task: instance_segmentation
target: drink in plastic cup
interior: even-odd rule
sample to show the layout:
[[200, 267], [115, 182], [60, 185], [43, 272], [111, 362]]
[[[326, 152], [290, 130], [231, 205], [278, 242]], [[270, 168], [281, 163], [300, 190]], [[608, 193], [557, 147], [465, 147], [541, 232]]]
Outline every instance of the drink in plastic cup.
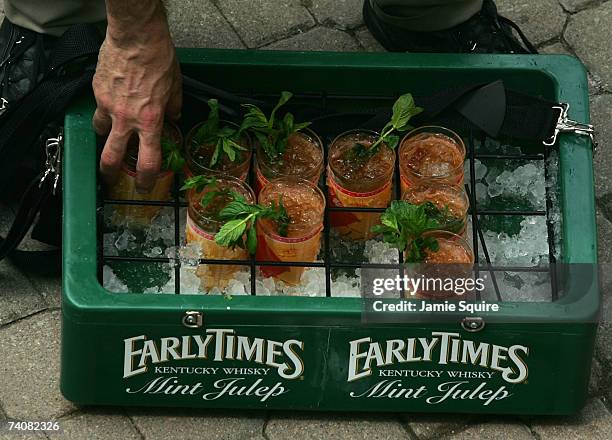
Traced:
[[[277, 206], [281, 200], [287, 211], [290, 221], [286, 237], [279, 235], [277, 226], [273, 221], [266, 219], [259, 219], [257, 223], [257, 230], [258, 244], [256, 256], [259, 261], [307, 262], [315, 262], [320, 249], [321, 236], [325, 206], [325, 197], [318, 187], [303, 179], [289, 178], [279, 178], [271, 181], [264, 187], [259, 195], [259, 204], [263, 206], [269, 206], [274, 202]], [[299, 285], [305, 267], [281, 266], [261, 266], [261, 271], [265, 277], [273, 277], [290, 285]]]
[[436, 208], [445, 214], [440, 230], [448, 231], [463, 237], [466, 231], [467, 221], [469, 206], [469, 199], [463, 186], [455, 186], [439, 183], [422, 183], [417, 186], [408, 188], [403, 195], [402, 199], [416, 205], [420, 205], [427, 202], [431, 202]]
[[[153, 201], [166, 201], [170, 199], [175, 173], [170, 170], [161, 170], [151, 191], [145, 195], [136, 191], [136, 168], [138, 156], [138, 137], [134, 134], [130, 139], [124, 161], [117, 181], [108, 191], [108, 195], [111, 199], [124, 200]], [[114, 225], [125, 224], [129, 226], [142, 227], [149, 225], [157, 213], [161, 210], [161, 206], [133, 205], [115, 205], [112, 220]], [[162, 137], [174, 142], [180, 148], [183, 143], [182, 134], [177, 126], [165, 121], [163, 130]]]
[[286, 149], [283, 157], [275, 161], [271, 161], [261, 145], [257, 141], [255, 170], [256, 176], [255, 191], [257, 195], [265, 185], [271, 180], [283, 177], [294, 177], [308, 180], [317, 186], [323, 167], [323, 146], [321, 141], [317, 134], [307, 128], [303, 130], [292, 134], [288, 139]]
[[[201, 205], [202, 196], [207, 192], [226, 189], [234, 191], [244, 196], [249, 203], [254, 203], [255, 199], [252, 189], [242, 181], [233, 177], [217, 178], [214, 188], [206, 188], [201, 192], [190, 190], [188, 194], [189, 206], [186, 227], [186, 243], [198, 243], [202, 250], [201, 257], [205, 259], [234, 260], [243, 260], [248, 259], [248, 252], [244, 249], [237, 247], [233, 249], [221, 246], [215, 242], [214, 237], [223, 224], [218, 217], [221, 210], [233, 199], [228, 195], [217, 196], [206, 208]], [[200, 264], [196, 272], [201, 281], [202, 290], [209, 291], [214, 287], [224, 289], [232, 278], [234, 274], [245, 266], [235, 265]]]
[[[376, 132], [361, 130], [352, 130], [338, 136], [331, 144], [329, 153], [327, 182], [330, 206], [337, 207], [354, 207], [387, 208], [392, 198], [392, 182], [395, 163], [395, 153], [383, 144], [375, 155], [366, 160], [356, 160], [349, 157], [351, 148], [357, 143], [369, 146], [373, 144], [379, 136]], [[365, 240], [372, 237], [371, 228], [380, 221], [380, 213], [345, 212], [330, 212], [330, 224], [341, 236], [357, 240]]]
[[415, 294], [416, 298], [431, 299], [467, 299], [472, 296], [473, 288], [462, 291], [443, 288], [451, 283], [455, 286], [462, 285], [467, 286], [466, 282], [471, 279], [473, 284], [473, 277], [474, 253], [467, 241], [460, 236], [446, 231], [429, 231], [424, 234], [425, 237], [434, 237], [438, 243], [439, 249], [435, 252], [427, 248], [424, 262], [415, 264], [408, 264], [409, 277], [420, 278], [429, 282], [425, 287], [421, 286]]
[[407, 134], [401, 141], [399, 151], [399, 161], [402, 195], [409, 188], [425, 182], [431, 182], [444, 183], [456, 186], [463, 186], [464, 178], [464, 164], [466, 152], [465, 145], [460, 136], [448, 128], [433, 126], [425, 126], [414, 130]]
[[[229, 175], [245, 181], [248, 175], [252, 153], [251, 141], [247, 134], [243, 133], [236, 143], [245, 148], [247, 151], [236, 151], [237, 157], [233, 163], [226, 154], [222, 152], [217, 163], [214, 168], [210, 168], [210, 161], [216, 148], [216, 144], [199, 145], [194, 138], [197, 132], [204, 123], [203, 121], [190, 130], [186, 137], [185, 148], [185, 162], [184, 173], [187, 178], [197, 175], [214, 176], [224, 176]], [[231, 122], [222, 120], [220, 125], [238, 129], [239, 126]]]

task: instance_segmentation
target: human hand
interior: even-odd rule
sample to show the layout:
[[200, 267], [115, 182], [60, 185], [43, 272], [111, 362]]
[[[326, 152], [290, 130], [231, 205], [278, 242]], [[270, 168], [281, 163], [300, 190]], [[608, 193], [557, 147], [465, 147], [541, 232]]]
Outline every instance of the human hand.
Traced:
[[[107, 0], [108, 24], [106, 38], [100, 51], [96, 73], [93, 80], [93, 87], [98, 107], [92, 121], [97, 134], [108, 136], [100, 161], [100, 170], [107, 183], [113, 184], [122, 165], [130, 137], [136, 135], [139, 139], [139, 149], [136, 170], [136, 187], [138, 191], [149, 192], [154, 185], [161, 166], [161, 135], [164, 118], [179, 119], [182, 102], [182, 93], [180, 69], [163, 10], [157, 1], [143, 1], [133, 7], [136, 19], [128, 20], [130, 6], [125, 3], [116, 9], [121, 9], [115, 18], [112, 14], [113, 9]], [[143, 13], [147, 3], [151, 9]]]

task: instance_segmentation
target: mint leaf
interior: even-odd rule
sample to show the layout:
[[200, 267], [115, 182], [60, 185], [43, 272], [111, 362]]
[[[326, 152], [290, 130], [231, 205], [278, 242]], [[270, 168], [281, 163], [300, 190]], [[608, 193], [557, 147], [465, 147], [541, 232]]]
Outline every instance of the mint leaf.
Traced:
[[258, 241], [255, 227], [251, 226], [248, 231], [247, 234], [247, 238], [246, 245], [248, 252], [252, 255], [256, 253]]
[[219, 215], [222, 220], [231, 220], [242, 216], [246, 216], [257, 212], [257, 210], [254, 206], [244, 201], [238, 200], [234, 200], [227, 204], [221, 211]]
[[214, 138], [216, 132], [218, 131], [219, 127], [220, 118], [219, 117], [219, 107], [217, 99], [209, 99], [208, 104], [210, 111], [207, 120], [203, 123], [197, 131], [194, 137], [194, 141], [199, 145], [205, 144], [210, 142], [211, 138]]
[[421, 262], [425, 257], [425, 249], [430, 249], [434, 250], [438, 244], [436, 240], [431, 237], [422, 238], [422, 235], [426, 232], [432, 230], [440, 229], [441, 225], [438, 219], [428, 216], [428, 211], [432, 208], [426, 204], [415, 205], [403, 200], [401, 201], [392, 201], [390, 206], [381, 216], [381, 224], [373, 227], [371, 231], [377, 234], [382, 234], [383, 241], [392, 245], [401, 251], [406, 251], [406, 262]]
[[408, 93], [399, 97], [395, 102], [393, 106], [393, 110], [391, 119], [384, 127], [379, 137], [376, 141], [369, 149], [369, 158], [373, 157], [378, 151], [383, 142], [389, 149], [393, 150], [398, 146], [400, 138], [394, 132], [400, 133], [408, 130], [412, 128], [408, 123], [410, 119], [423, 111], [423, 109], [416, 106], [412, 94]]
[[208, 103], [210, 111], [207, 119], [199, 128], [193, 138], [191, 148], [196, 149], [203, 145], [214, 145], [215, 147], [209, 163], [210, 168], [216, 167], [219, 163], [223, 154], [227, 155], [232, 163], [239, 157], [236, 153], [236, 150], [247, 150], [236, 142], [241, 136], [241, 128], [238, 129], [230, 126], [220, 126], [219, 107], [217, 99], [210, 99]]
[[423, 111], [423, 109], [416, 106], [413, 97], [409, 92], [399, 97], [393, 106], [393, 114], [390, 122], [395, 130], [402, 131], [407, 127], [410, 119]]
[[246, 247], [250, 254], [255, 254], [257, 247], [256, 221], [260, 218], [266, 218], [275, 221], [280, 235], [286, 236], [289, 223], [289, 217], [281, 202], [278, 207], [274, 204], [269, 207], [263, 207], [260, 205], [247, 203], [244, 197], [240, 200], [235, 199], [231, 202], [220, 212], [219, 216], [225, 223], [220, 230], [215, 236], [215, 240], [219, 245], [232, 248], [236, 246], [244, 247], [244, 242], [243, 237], [246, 232]]
[[245, 219], [237, 219], [226, 222], [215, 236], [215, 242], [221, 246], [228, 247], [242, 246], [242, 238], [246, 230], [248, 217]]
[[166, 170], [170, 170], [176, 172], [180, 171], [183, 167], [185, 162], [181, 151], [178, 145], [170, 140], [166, 138], [161, 138], [162, 159], [162, 163], [161, 168]]
[[274, 126], [276, 113], [280, 107], [281, 107], [289, 101], [293, 95], [292, 93], [287, 91], [283, 91], [282, 93], [281, 91], [281, 96], [278, 102], [272, 111], [270, 117], [268, 121], [268, 129], [272, 129]]
[[283, 91], [269, 118], [256, 106], [249, 104], [242, 105], [247, 109], [240, 131], [248, 130], [257, 140], [268, 157], [272, 161], [277, 161], [285, 151], [288, 139], [294, 133], [301, 130], [309, 125], [309, 122], [301, 123], [295, 123], [292, 113], [286, 113], [282, 119], [277, 118], [277, 113], [280, 108], [289, 101], [293, 95], [289, 92]]
[[202, 192], [206, 187], [210, 185], [212, 186], [216, 185], [216, 178], [211, 176], [197, 175], [199, 176], [194, 176], [186, 180], [183, 185], [180, 189], [182, 191], [192, 189], [196, 189], [196, 192]]

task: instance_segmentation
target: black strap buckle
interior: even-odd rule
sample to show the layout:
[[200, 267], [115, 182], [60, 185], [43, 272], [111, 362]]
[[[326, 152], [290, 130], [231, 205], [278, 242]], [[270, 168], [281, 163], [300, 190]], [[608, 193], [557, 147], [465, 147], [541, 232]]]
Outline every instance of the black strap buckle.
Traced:
[[547, 139], [543, 141], [543, 144], [547, 146], [553, 146], [556, 142], [559, 133], [565, 133], [567, 132], [585, 136], [589, 136], [595, 148], [594, 135], [595, 131], [593, 125], [578, 122], [570, 119], [568, 114], [570, 105], [566, 103], [560, 103], [562, 104], [552, 106], [552, 110], [557, 110], [559, 114], [553, 134]]

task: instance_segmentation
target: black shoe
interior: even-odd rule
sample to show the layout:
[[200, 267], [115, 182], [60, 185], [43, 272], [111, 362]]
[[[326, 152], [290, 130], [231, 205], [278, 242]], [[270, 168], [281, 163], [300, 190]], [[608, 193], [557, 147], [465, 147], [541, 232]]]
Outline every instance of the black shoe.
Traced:
[[7, 112], [9, 108], [13, 107], [35, 87], [42, 78], [47, 69], [47, 61], [56, 38], [34, 32], [13, 24], [6, 17], [0, 27], [0, 118]]
[[[499, 53], [522, 54], [538, 54], [537, 50], [515, 23], [508, 19], [498, 15], [497, 8], [493, 0], [484, 0], [481, 11], [463, 23], [447, 30], [430, 32], [417, 32], [409, 31], [382, 22], [375, 14], [370, 4], [370, 0], [364, 0], [363, 14], [364, 20], [370, 32], [386, 50], [394, 52], [423, 52], [446, 53]], [[521, 42], [513, 35], [513, 29], [520, 35]]]

